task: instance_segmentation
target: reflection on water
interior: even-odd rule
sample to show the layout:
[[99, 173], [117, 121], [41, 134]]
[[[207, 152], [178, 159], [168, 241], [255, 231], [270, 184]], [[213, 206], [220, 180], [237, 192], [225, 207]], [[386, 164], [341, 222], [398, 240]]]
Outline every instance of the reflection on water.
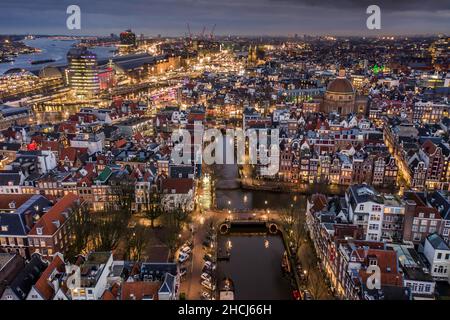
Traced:
[[[14, 58], [16, 61], [9, 63], [0, 63], [0, 75], [12, 68], [22, 68], [28, 70], [38, 70], [47, 65], [56, 64], [63, 64], [67, 63], [67, 58], [66, 60], [67, 53], [72, 46], [79, 41], [71, 41], [55, 40], [47, 38], [38, 38], [36, 39], [22, 41], [28, 46], [41, 49], [42, 51], [38, 53], [25, 55], [20, 55]], [[110, 51], [116, 48], [110, 47], [97, 47], [89, 49], [96, 53], [99, 59], [108, 58], [114, 54]], [[32, 65], [31, 62], [37, 60], [46, 60], [48, 59], [56, 60], [55, 62], [36, 65]]]
[[264, 191], [248, 191], [246, 190], [238, 189], [236, 190], [216, 190], [215, 194], [216, 196], [216, 207], [220, 209], [227, 209], [241, 211], [255, 209], [277, 209], [288, 208], [292, 205], [299, 209], [306, 209], [306, 200], [308, 198], [304, 195], [300, 195], [284, 193], [275, 193]]
[[226, 249], [228, 241], [231, 245], [231, 255], [229, 261], [218, 261], [218, 279], [219, 281], [225, 277], [229, 277], [234, 281], [236, 299], [284, 300], [291, 299], [291, 293], [292, 289], [289, 279], [283, 275], [281, 264], [283, 254], [285, 250], [281, 236], [271, 235], [244, 235], [234, 234], [227, 236], [219, 236], [219, 248]]

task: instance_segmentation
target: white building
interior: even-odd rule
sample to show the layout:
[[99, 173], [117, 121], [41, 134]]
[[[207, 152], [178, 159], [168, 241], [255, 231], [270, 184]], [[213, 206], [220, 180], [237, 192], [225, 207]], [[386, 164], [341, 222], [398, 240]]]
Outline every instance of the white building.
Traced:
[[79, 286], [77, 286], [70, 290], [72, 300], [99, 300], [102, 296], [108, 285], [107, 280], [112, 268], [113, 260], [112, 252], [94, 252], [89, 254], [86, 261], [81, 266], [81, 274]]
[[448, 281], [450, 284], [450, 247], [443, 239], [438, 233], [434, 233], [427, 236], [424, 243], [423, 248], [423, 252], [430, 266], [430, 270], [431, 274], [436, 281]]
[[105, 137], [103, 132], [100, 133], [83, 133], [79, 134], [74, 138], [70, 140], [70, 143], [71, 147], [78, 148], [87, 148], [90, 155], [98, 152], [102, 152], [104, 148], [104, 143]]
[[404, 214], [404, 205], [402, 201], [393, 196], [380, 194], [371, 187], [364, 184], [362, 185], [352, 185], [347, 191], [345, 197], [348, 208], [348, 219], [354, 224], [363, 226], [365, 231], [366, 240], [371, 241], [383, 241], [383, 223], [385, 214]]

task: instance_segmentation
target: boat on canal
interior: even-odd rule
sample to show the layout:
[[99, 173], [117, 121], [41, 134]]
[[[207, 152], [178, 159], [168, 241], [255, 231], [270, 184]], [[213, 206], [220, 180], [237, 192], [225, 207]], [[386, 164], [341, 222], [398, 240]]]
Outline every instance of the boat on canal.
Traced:
[[222, 280], [219, 287], [219, 300], [234, 300], [234, 285], [233, 281], [229, 278], [227, 277]]

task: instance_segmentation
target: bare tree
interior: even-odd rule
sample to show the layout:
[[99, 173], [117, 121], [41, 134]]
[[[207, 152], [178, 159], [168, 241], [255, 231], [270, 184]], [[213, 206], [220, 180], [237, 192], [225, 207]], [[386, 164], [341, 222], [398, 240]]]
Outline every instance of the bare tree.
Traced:
[[172, 215], [173, 213], [177, 226], [177, 228], [180, 229], [183, 227], [183, 224], [188, 222], [190, 217], [189, 213], [181, 206], [180, 206], [173, 210]]
[[82, 204], [78, 205], [78, 204], [72, 208], [73, 212], [70, 219], [69, 224], [69, 229], [70, 235], [65, 254], [66, 258], [70, 261], [74, 260], [78, 255], [84, 253], [91, 237], [93, 233], [92, 224], [92, 219], [91, 214], [87, 206]]
[[154, 228], [154, 221], [164, 213], [164, 211], [161, 204], [161, 198], [160, 194], [155, 191], [154, 193], [147, 197], [145, 197], [144, 202], [144, 208], [143, 212], [144, 216], [150, 220], [151, 222], [151, 227]]
[[163, 214], [162, 219], [163, 229], [160, 235], [160, 240], [169, 248], [170, 252], [173, 252], [176, 246], [177, 242], [179, 236], [178, 236], [181, 230], [179, 222], [178, 222], [175, 214], [172, 210]]
[[127, 255], [130, 260], [139, 261], [141, 258], [143, 250], [144, 251], [148, 234], [148, 230], [145, 226], [141, 225], [137, 225], [131, 230], [127, 243]]
[[319, 270], [315, 269], [312, 269], [308, 278], [308, 287], [313, 298], [317, 300], [324, 299], [327, 297], [328, 288], [324, 281], [323, 277]]
[[302, 244], [299, 249], [299, 252], [298, 257], [301, 262], [303, 269], [307, 271], [308, 274], [313, 270], [317, 268], [317, 259], [313, 251], [313, 250], [308, 243], [302, 243]]
[[93, 220], [93, 225], [94, 233], [92, 238], [92, 242], [93, 248], [97, 251], [105, 251], [114, 250], [118, 245], [121, 239], [126, 233], [129, 219], [124, 215], [123, 211], [110, 209], [111, 210], [105, 210], [95, 213]]
[[109, 193], [110, 206], [113, 206], [114, 209], [124, 211], [124, 214], [131, 216], [133, 205], [135, 201], [135, 180], [124, 170], [120, 176], [114, 177], [114, 179], [111, 179]]
[[280, 212], [279, 220], [284, 230], [287, 237], [288, 242], [295, 248], [297, 254], [302, 242], [306, 238], [305, 219], [305, 215], [300, 212], [293, 207], [289, 208], [291, 209], [286, 209]]

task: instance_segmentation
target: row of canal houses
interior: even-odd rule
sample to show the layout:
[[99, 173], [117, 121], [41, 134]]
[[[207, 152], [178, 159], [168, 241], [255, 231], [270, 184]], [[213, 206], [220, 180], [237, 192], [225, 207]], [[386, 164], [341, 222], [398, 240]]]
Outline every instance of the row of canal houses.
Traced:
[[[306, 227], [316, 251], [320, 267], [330, 281], [333, 292], [342, 299], [359, 300], [389, 300], [434, 299], [440, 296], [435, 283], [440, 282], [447, 286], [450, 282], [450, 251], [447, 226], [450, 226], [450, 216], [447, 211], [442, 210], [443, 202], [450, 203], [448, 196], [444, 197], [441, 191], [425, 196], [424, 201], [419, 193], [406, 194], [401, 198], [397, 196], [382, 194], [365, 184], [351, 186], [343, 197], [330, 197], [320, 194], [315, 194], [307, 201]], [[380, 273], [380, 286], [374, 288], [371, 284], [375, 283], [372, 276], [371, 266], [378, 266]], [[417, 233], [421, 235], [421, 240], [409, 237]], [[442, 196], [439, 201], [437, 193]]]

